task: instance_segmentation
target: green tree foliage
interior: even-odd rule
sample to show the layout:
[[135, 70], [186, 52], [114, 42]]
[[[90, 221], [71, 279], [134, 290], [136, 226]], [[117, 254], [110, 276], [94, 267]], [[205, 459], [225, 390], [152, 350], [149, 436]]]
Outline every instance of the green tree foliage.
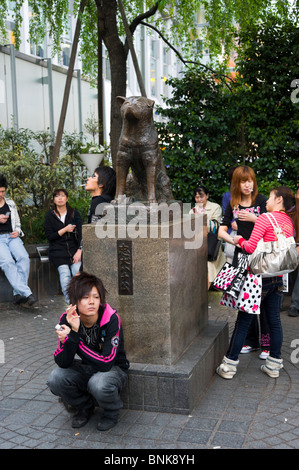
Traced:
[[160, 109], [160, 113], [168, 119], [159, 129], [165, 162], [172, 183], [175, 197], [184, 201], [191, 201], [193, 188], [200, 182], [206, 184], [210, 190], [211, 198], [220, 203], [223, 192], [228, 189], [227, 172], [230, 167], [245, 164], [252, 166], [257, 174], [260, 190], [266, 194], [274, 184], [287, 184], [294, 189], [299, 178], [299, 118], [299, 105], [291, 101], [291, 83], [299, 74], [298, 46], [299, 30], [291, 21], [283, 22], [272, 16], [264, 25], [251, 27], [241, 35], [238, 48], [237, 75], [233, 81], [220, 74], [212, 75], [199, 66], [186, 70], [182, 79], [170, 79], [173, 90], [173, 97], [166, 100], [167, 110]]
[[227, 0], [203, 0], [199, 3], [205, 8], [205, 17], [206, 25], [204, 29], [204, 42], [214, 56], [218, 54], [226, 53], [229, 56], [236, 43], [236, 39], [241, 33], [250, 29], [253, 24], [257, 24], [262, 25], [268, 21], [269, 16], [274, 16], [283, 20], [290, 19], [294, 22], [298, 21], [299, 8], [299, 4], [298, 0]]
[[262, 180], [275, 181], [277, 174], [280, 181], [293, 186], [299, 178], [299, 106], [293, 103], [291, 99], [292, 90], [291, 85], [293, 79], [299, 77], [299, 28], [290, 21], [285, 21], [272, 17], [262, 27], [252, 26], [246, 33], [242, 33], [239, 42], [238, 79], [243, 85], [243, 93], [239, 95], [239, 105], [242, 111], [248, 144], [248, 154], [254, 168]]
[[211, 192], [211, 198], [215, 198], [219, 191], [225, 190], [227, 186], [226, 175], [228, 167], [234, 165], [236, 156], [235, 148], [237, 140], [237, 130], [235, 124], [236, 111], [231, 100], [231, 90], [223, 79], [214, 80], [216, 77], [205, 71], [200, 67], [193, 67], [185, 72], [183, 79], [172, 79], [168, 82], [173, 88], [172, 98], [166, 100], [167, 109], [159, 109], [160, 113], [167, 118], [167, 122], [163, 124], [158, 128], [161, 140], [163, 155], [168, 174], [171, 180], [175, 197], [186, 202], [191, 201], [192, 192], [196, 185], [201, 182], [207, 184]]
[[[298, 1], [288, 0], [178, 0], [123, 0], [124, 7], [132, 36], [141, 24], [147, 27], [149, 23], [174, 45], [179, 45], [185, 56], [192, 57], [197, 53], [197, 42], [198, 34], [196, 20], [197, 14], [201, 7], [205, 8], [206, 25], [203, 31], [201, 39], [209, 47], [211, 55], [215, 56], [224, 50], [227, 54], [234, 43], [238, 26], [238, 31], [246, 29], [248, 25], [259, 20], [264, 21], [270, 11], [274, 11], [283, 18], [289, 17], [291, 13], [290, 5], [298, 6]], [[80, 40], [84, 72], [96, 80], [99, 72], [98, 61], [98, 56], [102, 54], [98, 47], [102, 40], [106, 47], [109, 57], [111, 76], [111, 109], [110, 114], [111, 146], [112, 160], [115, 161], [121, 127], [120, 113], [116, 101], [116, 96], [126, 96], [126, 65], [129, 49], [125, 35], [117, 0], [85, 0], [85, 11], [80, 19], [82, 24]], [[36, 43], [41, 43], [48, 30], [52, 40], [54, 54], [60, 49], [64, 32], [68, 27], [69, 4], [73, 5], [75, 16], [78, 12], [81, 0], [28, 0], [32, 13], [29, 24], [31, 40]], [[14, 31], [16, 48], [20, 46], [20, 31], [22, 23], [22, 7], [24, 0], [9, 3], [14, 12], [15, 27]], [[0, 32], [5, 33], [8, 4], [7, 0], [0, 0]], [[294, 15], [298, 11], [294, 7]]]
[[[13, 129], [0, 129], [0, 173], [5, 175], [8, 181], [8, 188], [7, 195], [14, 200], [18, 208], [25, 237], [24, 242], [29, 243], [43, 242], [45, 238], [43, 225], [45, 213], [49, 208], [54, 188], [66, 188], [70, 197], [70, 203], [80, 211], [85, 221], [90, 199], [83, 188], [80, 188], [79, 184], [86, 181], [87, 173], [76, 153], [78, 137], [77, 135], [64, 135], [64, 150], [57, 164], [50, 166], [47, 161], [51, 137], [49, 133], [34, 133], [27, 129], [21, 129], [17, 132]], [[37, 148], [42, 148], [38, 152]]]

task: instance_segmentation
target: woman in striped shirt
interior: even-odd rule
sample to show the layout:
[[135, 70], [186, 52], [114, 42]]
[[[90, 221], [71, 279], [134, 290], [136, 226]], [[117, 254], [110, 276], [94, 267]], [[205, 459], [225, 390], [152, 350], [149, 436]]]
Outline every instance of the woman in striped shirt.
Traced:
[[[266, 373], [271, 377], [275, 378], [279, 376], [279, 371], [282, 367], [281, 350], [283, 335], [280, 317], [280, 311], [282, 292], [282, 276], [263, 278], [261, 309], [263, 308], [270, 328], [270, 355], [266, 360], [266, 364], [261, 367], [262, 371]], [[226, 356], [224, 356], [222, 364], [217, 369], [217, 373], [224, 378], [231, 378], [235, 375], [237, 368], [239, 354], [243, 345], [249, 327], [254, 317], [254, 315], [239, 310], [235, 326]], [[294, 233], [294, 227], [291, 219], [287, 213], [291, 215], [291, 210], [293, 206], [293, 193], [288, 187], [279, 187], [271, 191], [266, 207], [268, 212], [272, 213], [286, 237], [291, 237]], [[251, 235], [248, 241], [238, 235], [234, 237], [234, 243], [238, 244], [245, 253], [253, 253], [259, 240], [270, 241], [275, 241], [276, 237], [273, 227], [266, 214], [261, 214], [256, 221]]]

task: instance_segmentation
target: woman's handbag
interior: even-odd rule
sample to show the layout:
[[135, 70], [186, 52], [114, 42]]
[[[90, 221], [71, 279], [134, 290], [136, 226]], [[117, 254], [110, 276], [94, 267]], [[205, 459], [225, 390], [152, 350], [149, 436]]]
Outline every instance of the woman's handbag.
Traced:
[[246, 274], [248, 273], [247, 267], [248, 259], [248, 255], [242, 255], [239, 260], [238, 267], [235, 267], [228, 262], [225, 263], [217, 275], [213, 282], [213, 287], [224, 292], [225, 292], [235, 298], [238, 298], [239, 295], [246, 278]]
[[213, 219], [214, 225], [213, 229], [211, 229], [211, 220], [210, 223], [210, 230], [207, 235], [208, 247], [208, 261], [214, 261], [217, 259], [221, 245], [221, 240], [218, 239], [218, 233], [219, 225], [218, 221], [214, 220]]
[[254, 274], [260, 274], [264, 277], [272, 277], [285, 274], [293, 271], [298, 267], [299, 259], [294, 238], [295, 237], [286, 237], [278, 225], [274, 216], [270, 213], [266, 213], [266, 215], [269, 219], [273, 227], [275, 233], [277, 237], [277, 241], [265, 242], [262, 240], [259, 241], [255, 250], [248, 258], [249, 271]]
[[220, 305], [239, 310], [252, 314], [260, 314], [260, 308], [262, 289], [262, 280], [261, 275], [254, 275], [247, 272], [246, 277], [238, 297], [237, 299], [233, 297], [227, 293], [223, 293], [220, 303]]
[[[230, 243], [226, 242], [225, 243], [224, 253], [226, 257], [232, 259], [234, 258], [235, 247], [236, 246]], [[230, 233], [230, 236], [233, 238], [236, 234], [237, 236], [237, 231], [232, 230]]]

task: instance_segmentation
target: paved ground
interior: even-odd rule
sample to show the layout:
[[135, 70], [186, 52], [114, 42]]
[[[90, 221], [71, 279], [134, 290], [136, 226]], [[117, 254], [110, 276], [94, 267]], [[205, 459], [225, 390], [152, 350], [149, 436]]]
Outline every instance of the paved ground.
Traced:
[[[299, 377], [298, 370], [299, 354], [299, 318], [288, 317], [286, 309], [281, 312], [284, 331], [283, 357], [285, 366], [279, 379], [271, 379], [259, 370], [262, 361], [258, 358], [258, 352], [241, 355], [238, 373], [233, 380], [224, 380], [215, 374], [205, 394], [190, 416], [128, 410], [122, 410], [120, 420], [116, 427], [106, 433], [95, 430], [100, 411], [99, 409], [85, 427], [78, 430], [71, 429], [71, 415], [48, 389], [46, 383], [50, 370], [54, 367], [53, 354], [56, 344], [55, 324], [63, 309], [63, 299], [59, 296], [32, 308], [18, 307], [7, 304], [0, 304], [0, 449], [105, 449], [109, 456], [109, 449], [172, 449], [172, 453], [201, 449], [299, 449]], [[209, 296], [209, 317], [211, 321], [229, 320], [231, 330], [235, 316], [235, 312], [219, 306], [219, 293], [211, 292]], [[297, 338], [297, 347], [291, 347], [291, 342]], [[286, 296], [285, 309], [291, 300]]]

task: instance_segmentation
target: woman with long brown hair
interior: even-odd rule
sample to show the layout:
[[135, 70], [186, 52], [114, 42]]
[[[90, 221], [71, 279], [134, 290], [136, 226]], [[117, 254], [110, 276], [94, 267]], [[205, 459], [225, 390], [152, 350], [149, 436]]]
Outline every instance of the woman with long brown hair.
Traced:
[[[239, 166], [234, 171], [230, 187], [231, 197], [230, 202], [226, 208], [219, 230], [218, 236], [224, 240], [224, 241], [234, 245], [233, 238], [227, 233], [234, 218], [236, 220], [237, 228], [237, 234], [240, 235], [247, 240], [250, 236], [258, 216], [265, 212], [266, 212], [266, 197], [258, 193], [258, 187], [255, 174], [252, 168], [248, 166]], [[238, 257], [241, 250], [236, 246], [233, 264], [236, 266], [238, 262]]]

